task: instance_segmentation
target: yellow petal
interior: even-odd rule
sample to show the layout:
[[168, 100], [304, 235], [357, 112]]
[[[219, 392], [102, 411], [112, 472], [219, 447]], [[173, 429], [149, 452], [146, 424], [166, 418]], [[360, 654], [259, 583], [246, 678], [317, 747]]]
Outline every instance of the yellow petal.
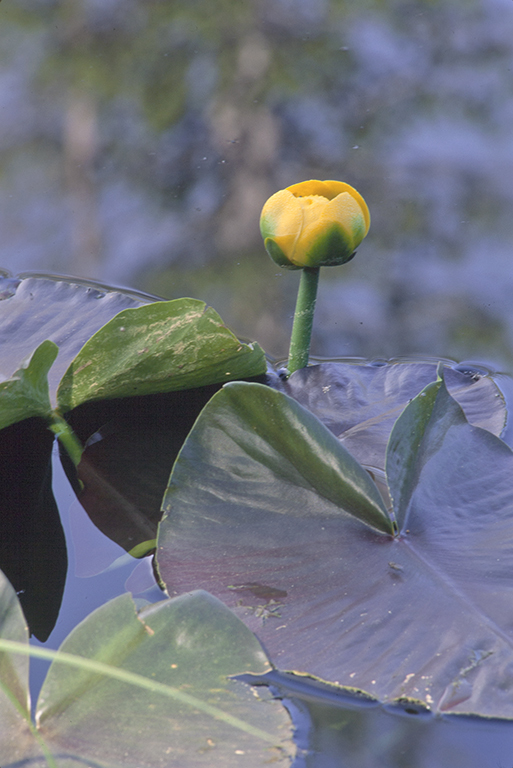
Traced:
[[293, 196], [287, 189], [278, 192], [271, 196], [265, 204], [262, 210], [260, 222], [260, 226], [263, 237], [288, 236], [292, 236], [297, 237], [301, 231], [303, 219], [300, 200]]
[[369, 219], [368, 210], [366, 205], [362, 206], [357, 198], [351, 192], [344, 192], [328, 202], [326, 214], [330, 219], [338, 222], [346, 231], [353, 241], [355, 249], [359, 245], [366, 235], [369, 227]]
[[304, 197], [312, 195], [319, 195], [330, 199], [332, 195], [330, 187], [328, 186], [326, 182], [317, 180], [308, 180], [288, 187], [287, 190], [297, 197]]
[[345, 189], [341, 189], [339, 194], [347, 193], [355, 200], [361, 210], [362, 215], [365, 223], [365, 230], [361, 239], [367, 235], [370, 225], [370, 213], [367, 205], [364, 199], [356, 189], [349, 185], [341, 182], [330, 182], [325, 182], [326, 184], [343, 185]]

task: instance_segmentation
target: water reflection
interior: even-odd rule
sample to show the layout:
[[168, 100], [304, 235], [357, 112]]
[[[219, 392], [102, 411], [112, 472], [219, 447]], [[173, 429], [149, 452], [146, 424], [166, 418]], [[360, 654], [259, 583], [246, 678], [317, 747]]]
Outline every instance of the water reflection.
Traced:
[[435, 716], [418, 703], [408, 702], [383, 705], [368, 696], [326, 685], [316, 680], [274, 671], [263, 678], [243, 677], [246, 682], [256, 684], [268, 683], [275, 695], [284, 701], [296, 727], [296, 741], [299, 752], [293, 768], [509, 768], [513, 760], [513, 725], [510, 721], [460, 716]]

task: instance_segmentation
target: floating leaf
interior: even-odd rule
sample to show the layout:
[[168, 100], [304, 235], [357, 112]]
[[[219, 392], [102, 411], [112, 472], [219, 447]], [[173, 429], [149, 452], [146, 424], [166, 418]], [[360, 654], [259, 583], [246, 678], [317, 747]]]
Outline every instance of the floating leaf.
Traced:
[[[158, 569], [171, 594], [204, 587], [232, 607], [264, 643], [277, 666], [365, 690], [383, 701], [406, 697], [423, 701], [431, 710], [513, 718], [513, 614], [511, 610], [511, 573], [513, 569], [513, 451], [488, 431], [469, 425], [458, 405], [441, 385], [429, 416], [419, 406], [427, 395], [422, 392], [406, 409], [393, 432], [389, 457], [392, 496], [398, 500], [399, 535], [394, 537], [349, 514], [335, 498], [345, 475], [311, 433], [312, 414], [296, 406], [294, 429], [288, 429], [281, 414], [290, 412], [290, 400], [276, 391], [275, 408], [270, 408], [266, 389], [252, 384], [232, 384], [216, 395], [203, 411], [177, 459], [165, 499], [165, 517], [161, 523], [158, 547]], [[310, 475], [323, 459], [332, 468], [328, 491], [312, 482]], [[302, 454], [301, 469], [295, 476], [289, 470], [291, 452]], [[406, 479], [396, 472], [410, 452], [414, 456]], [[421, 451], [414, 446], [421, 435]]]
[[16, 279], [4, 276], [0, 277], [0, 344], [1, 354], [0, 373], [5, 377], [10, 377], [24, 359], [28, 358], [43, 341], [50, 340], [59, 346], [59, 354], [49, 374], [50, 388], [50, 397], [52, 401], [59, 381], [69, 364], [87, 340], [103, 325], [123, 309], [154, 301], [155, 298], [141, 293], [115, 290], [97, 283], [68, 278], [26, 274]]
[[[336, 435], [350, 452], [366, 467], [384, 471], [386, 446], [393, 424], [406, 406], [425, 386], [437, 378], [437, 362], [419, 362], [394, 362], [383, 364], [338, 362], [313, 365], [295, 372], [284, 383], [279, 379], [275, 380], [276, 387], [296, 400], [313, 413]], [[506, 406], [500, 390], [492, 378], [472, 370], [460, 371], [456, 363], [444, 365], [444, 376], [450, 393], [462, 406], [470, 423], [484, 428], [499, 436], [506, 426]]]
[[[246, 766], [289, 765], [292, 749], [290, 720], [280, 702], [258, 699], [246, 684], [230, 679], [232, 675], [247, 673], [265, 674], [271, 667], [258, 641], [230, 611], [211, 596], [200, 592], [150, 605], [136, 612], [130, 595], [120, 595], [92, 613], [67, 637], [45, 679], [36, 710], [37, 734], [31, 733], [26, 721], [15, 721], [8, 741], [0, 742], [2, 768], [9, 768], [32, 756], [30, 765], [44, 767], [41, 743], [49, 749], [57, 768], [93, 763], [98, 768], [150, 768], [215, 767]], [[0, 717], [11, 712], [10, 699], [0, 699]], [[21, 650], [45, 657], [50, 652], [21, 645]], [[11, 652], [0, 656], [11, 662], [19, 658]]]
[[85, 344], [64, 375], [58, 390], [59, 409], [66, 412], [88, 401], [144, 395], [194, 388], [236, 379], [253, 377], [265, 373], [266, 363], [262, 350], [256, 345], [243, 344], [224, 326], [218, 314], [203, 302], [193, 299], [179, 299], [171, 301], [155, 303], [121, 312], [101, 329]]

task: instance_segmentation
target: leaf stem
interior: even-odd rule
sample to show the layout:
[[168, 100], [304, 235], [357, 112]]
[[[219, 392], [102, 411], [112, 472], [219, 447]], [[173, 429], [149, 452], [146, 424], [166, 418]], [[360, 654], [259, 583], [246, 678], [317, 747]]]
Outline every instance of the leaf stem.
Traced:
[[301, 273], [289, 350], [288, 370], [290, 374], [308, 364], [312, 329], [316, 300], [320, 268], [304, 268]]
[[57, 412], [53, 411], [48, 428], [54, 433], [61, 444], [65, 449], [76, 467], [78, 466], [83, 452], [83, 447], [73, 430], [63, 417], [58, 414]]

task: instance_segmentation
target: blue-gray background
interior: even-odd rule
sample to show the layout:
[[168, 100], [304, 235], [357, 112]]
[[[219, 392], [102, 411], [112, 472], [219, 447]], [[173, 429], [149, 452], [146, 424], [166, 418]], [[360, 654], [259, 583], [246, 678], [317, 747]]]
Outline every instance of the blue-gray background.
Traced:
[[259, 212], [266, 198], [278, 189], [308, 178], [341, 179], [355, 185], [369, 203], [373, 225], [355, 260], [345, 267], [323, 270], [312, 352], [325, 356], [391, 357], [416, 353], [487, 362], [511, 373], [513, 365], [513, 0], [75, 0], [4, 0], [0, 5], [0, 266], [15, 272], [44, 271], [82, 276], [145, 290], [170, 298], [188, 294], [209, 301], [238, 334], [258, 340], [267, 351], [279, 357], [286, 355], [298, 273], [278, 271], [264, 252], [258, 230]]

